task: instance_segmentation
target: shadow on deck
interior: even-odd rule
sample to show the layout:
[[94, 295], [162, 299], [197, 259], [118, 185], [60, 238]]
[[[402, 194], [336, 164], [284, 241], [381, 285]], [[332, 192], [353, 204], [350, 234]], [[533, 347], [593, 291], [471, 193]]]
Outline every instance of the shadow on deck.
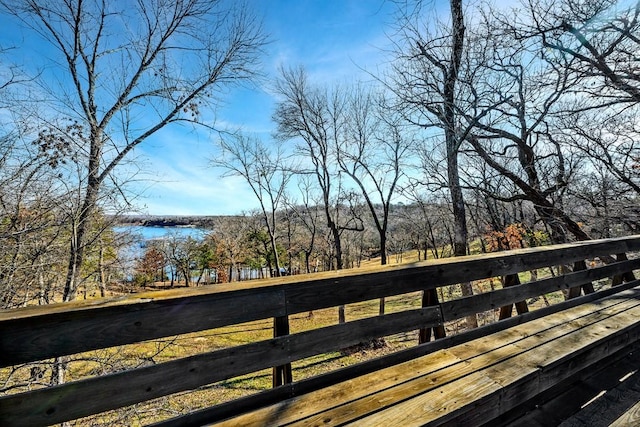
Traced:
[[636, 426], [640, 425], [640, 347], [636, 346], [632, 349], [628, 349], [601, 362], [596, 369], [561, 384], [533, 400], [522, 405], [518, 410], [506, 415], [491, 425], [504, 425], [512, 427], [544, 427], [548, 426], [577, 427]]

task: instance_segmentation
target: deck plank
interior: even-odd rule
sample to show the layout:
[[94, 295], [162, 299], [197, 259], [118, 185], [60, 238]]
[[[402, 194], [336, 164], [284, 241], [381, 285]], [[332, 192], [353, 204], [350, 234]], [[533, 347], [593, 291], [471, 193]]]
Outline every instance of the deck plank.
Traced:
[[[617, 427], [636, 426], [640, 425], [640, 402], [638, 402], [634, 405], [620, 417], [613, 422], [609, 427]], [[636, 394], [636, 400], [638, 397]]]
[[[587, 425], [591, 427], [620, 426], [633, 426], [640, 425], [640, 375], [639, 369], [640, 356], [634, 352], [629, 354], [621, 361], [606, 370], [605, 374], [608, 378], [587, 382], [598, 391], [590, 400], [586, 402], [574, 413], [564, 419], [559, 425], [563, 427], [575, 427]], [[527, 425], [521, 423], [513, 425]], [[567, 400], [561, 398], [561, 402]]]
[[[572, 371], [584, 368], [591, 360], [599, 358], [599, 354], [592, 354], [581, 364], [569, 364], [577, 350], [593, 346], [592, 352], [608, 350], [609, 346], [594, 346], [613, 329], [621, 328], [625, 325], [634, 325], [640, 314], [640, 305], [636, 304], [627, 310], [605, 318], [529, 349], [523, 348], [519, 354], [515, 352], [509, 363], [493, 364], [455, 382], [403, 402], [379, 413], [373, 414], [359, 421], [365, 424], [386, 424], [400, 419], [402, 425], [423, 425], [435, 420], [438, 424], [459, 415], [458, 411], [471, 413], [462, 420], [455, 420], [465, 425], [477, 425], [490, 419], [509, 409], [509, 402], [513, 405], [548, 388], [545, 377], [545, 370], [552, 372], [555, 379], [571, 375]], [[512, 385], [517, 396], [509, 398], [508, 394]], [[447, 415], [442, 417], [442, 407], [446, 407]], [[446, 400], [440, 399], [441, 395], [446, 395]], [[490, 387], [490, 382], [495, 383], [494, 387]]]
[[224, 421], [210, 425], [222, 427], [241, 426], [265, 426], [265, 420], [269, 420], [268, 425], [282, 425], [315, 415], [332, 407], [326, 402], [336, 402], [337, 405], [367, 397], [379, 390], [395, 386], [398, 382], [406, 382], [418, 377], [424, 376], [442, 369], [463, 362], [446, 350], [442, 350], [431, 355], [427, 365], [422, 358], [416, 359], [385, 369], [385, 375], [375, 372], [297, 397], [281, 403], [264, 408]]
[[[547, 319], [543, 322], [522, 324], [518, 328], [507, 329], [494, 334], [491, 339], [484, 338], [477, 340], [478, 346], [465, 352], [468, 344], [452, 347], [459, 352], [458, 358], [448, 350], [443, 350], [395, 366], [325, 388], [236, 418], [229, 424], [222, 423], [214, 425], [251, 425], [253, 418], [258, 423], [265, 419], [274, 420], [274, 414], [279, 414], [278, 422], [283, 423], [290, 422], [325, 411], [332, 408], [325, 402], [336, 401], [337, 411], [342, 412], [344, 405], [356, 400], [370, 397], [375, 400], [381, 397], [373, 394], [402, 383], [419, 380], [424, 376], [437, 373], [441, 377], [448, 374], [440, 371], [450, 367], [455, 377], [472, 372], [476, 366], [464, 367], [459, 366], [463, 359], [477, 357], [481, 354], [493, 351], [495, 356], [496, 346], [506, 346], [527, 338], [534, 337], [542, 328], [559, 327], [564, 326], [567, 331], [573, 328], [565, 325], [569, 321], [573, 321], [588, 314], [589, 310], [577, 306], [569, 314], [562, 312], [555, 317], [556, 321]], [[409, 384], [405, 387], [415, 390], [415, 384]], [[620, 304], [612, 301], [607, 306]], [[510, 357], [511, 353], [507, 353], [502, 357]], [[482, 360], [476, 363], [487, 363]], [[390, 392], [396, 394], [397, 389]], [[323, 413], [319, 417], [326, 418]], [[432, 388], [439, 384], [433, 383]], [[426, 382], [433, 382], [431, 378]], [[296, 406], [296, 410], [289, 409]], [[564, 333], [561, 329], [558, 334]], [[351, 408], [347, 412], [352, 413]]]
[[[552, 366], [561, 362], [566, 356], [567, 335], [571, 345], [586, 337], [575, 333], [575, 329], [590, 329], [589, 339], [597, 341], [608, 328], [599, 323], [608, 321], [609, 328], [620, 324], [619, 319], [611, 319], [635, 308], [635, 316], [640, 315], [640, 302], [633, 297], [633, 291], [626, 296], [611, 298], [587, 305], [583, 305], [464, 344], [348, 381], [222, 422], [214, 425], [264, 425], [266, 419], [269, 425], [333, 425], [351, 422], [396, 423], [400, 419], [403, 425], [420, 424], [425, 422], [425, 407], [432, 414], [439, 416], [444, 408], [451, 413], [473, 401], [497, 394], [512, 382], [500, 375], [504, 368], [502, 361], [520, 357], [508, 375], [518, 378], [533, 376], [540, 372], [542, 366]], [[531, 348], [552, 346], [537, 357], [527, 354]], [[464, 399], [460, 398], [460, 386], [464, 383]], [[385, 407], [384, 411], [369, 415]], [[631, 321], [628, 315], [625, 321]]]
[[[478, 425], [489, 420], [510, 409], [514, 405], [539, 393], [549, 387], [546, 375], [552, 375], [556, 381], [586, 366], [593, 360], [600, 358], [598, 351], [605, 352], [611, 348], [607, 345], [596, 346], [613, 329], [621, 329], [626, 325], [634, 325], [640, 315], [640, 306], [636, 303], [629, 309], [605, 318], [529, 349], [523, 348], [522, 353], [515, 353], [509, 363], [493, 364], [442, 388], [427, 392], [379, 413], [373, 415], [358, 421], [364, 424], [381, 425], [400, 419], [400, 425], [423, 425], [433, 421], [439, 424], [468, 411], [463, 420], [455, 419], [463, 425]], [[576, 354], [586, 348], [590, 349], [587, 359], [580, 364], [571, 363]], [[438, 394], [451, 394], [449, 403], [438, 398]], [[480, 379], [484, 377], [497, 385], [493, 388], [487, 386], [488, 381]], [[513, 390], [507, 393], [501, 393], [505, 388], [516, 386]], [[442, 416], [442, 404], [446, 404], [446, 416]]]

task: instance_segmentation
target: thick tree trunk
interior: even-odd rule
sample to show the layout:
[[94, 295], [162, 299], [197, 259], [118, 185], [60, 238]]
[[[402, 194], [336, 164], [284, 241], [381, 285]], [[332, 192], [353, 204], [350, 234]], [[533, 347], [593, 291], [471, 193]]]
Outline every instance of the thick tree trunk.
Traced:
[[79, 244], [84, 233], [80, 231], [78, 225], [72, 232], [70, 243], [68, 268], [63, 291], [63, 301], [66, 302], [74, 300], [76, 296], [77, 278], [77, 273], [82, 263], [82, 249]]
[[84, 258], [85, 242], [85, 235], [89, 231], [90, 227], [91, 218], [95, 210], [101, 183], [99, 170], [100, 166], [102, 148], [103, 144], [101, 131], [94, 128], [91, 132], [90, 141], [90, 154], [88, 168], [87, 184], [81, 209], [76, 223], [72, 221], [74, 228], [71, 235], [69, 260], [67, 274], [63, 294], [63, 301], [67, 302], [75, 299], [76, 295], [79, 277]]
[[[457, 125], [455, 111], [455, 87], [458, 77], [464, 46], [465, 27], [461, 0], [451, 0], [452, 28], [452, 44], [451, 59], [446, 73], [443, 94], [444, 102], [443, 106], [446, 144], [447, 152], [448, 184], [451, 195], [454, 220], [454, 256], [463, 256], [467, 254], [467, 241], [468, 235], [465, 206], [459, 175], [458, 154], [460, 142], [456, 134]], [[461, 284], [462, 296], [471, 296], [473, 292], [471, 284], [467, 282]], [[467, 328], [474, 328], [478, 326], [476, 315], [466, 317]]]
[[[381, 265], [386, 265], [388, 261], [387, 262], [386, 245], [386, 230], [379, 230], [380, 237], [381, 261]], [[384, 315], [385, 311], [386, 303], [385, 297], [381, 297], [379, 300], [379, 315]]]
[[191, 273], [190, 269], [187, 267], [186, 267], [182, 269], [182, 274], [184, 275], [185, 281], [185, 286], [188, 287], [190, 286], [191, 280], [191, 276], [190, 278]]
[[387, 243], [386, 230], [381, 230], [379, 231], [380, 239], [381, 261], [381, 265], [386, 265], [388, 261], [387, 254], [387, 249], [386, 251]]
[[460, 182], [457, 159], [457, 151], [451, 153], [448, 163], [448, 172], [449, 188], [452, 200], [452, 204], [454, 220], [454, 237], [453, 241], [454, 245], [453, 251], [455, 256], [463, 256], [467, 255], [467, 241], [468, 231], [466, 221], [466, 212], [463, 195]]

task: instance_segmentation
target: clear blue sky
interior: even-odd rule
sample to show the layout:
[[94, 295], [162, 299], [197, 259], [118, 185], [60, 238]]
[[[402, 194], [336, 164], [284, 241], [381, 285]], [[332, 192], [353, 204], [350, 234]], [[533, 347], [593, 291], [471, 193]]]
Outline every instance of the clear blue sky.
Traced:
[[[368, 72], [375, 74], [383, 68], [390, 42], [388, 34], [392, 33], [396, 6], [392, 0], [245, 0], [264, 21], [264, 29], [271, 39], [262, 62], [264, 78], [256, 87], [233, 90], [226, 95], [224, 106], [216, 110], [217, 128], [222, 129], [240, 129], [269, 139], [275, 127], [271, 119], [276, 100], [270, 90], [281, 66], [290, 67], [304, 66], [312, 82], [319, 84], [327, 84], [352, 82], [358, 79], [372, 79]], [[134, 160], [140, 169], [135, 182], [129, 187], [133, 194], [141, 194], [135, 201], [141, 212], [159, 215], [232, 215], [258, 207], [257, 200], [241, 177], [222, 177], [223, 170], [212, 168], [208, 163], [217, 151], [209, 133], [184, 127], [172, 126], [164, 129], [137, 147], [128, 160]], [[22, 29], [8, 16], [0, 14], [0, 48], [12, 47], [0, 59], [3, 65], [16, 63], [29, 70], [53, 70], [45, 46], [38, 45], [41, 41]], [[448, 12], [448, 2], [432, 0], [431, 5], [437, 10], [431, 17]], [[494, 5], [514, 4], [514, 0], [495, 0]]]
[[[218, 126], [242, 127], [248, 132], [256, 132], [268, 139], [274, 127], [271, 118], [274, 102], [269, 87], [276, 75], [278, 67], [304, 65], [314, 82], [342, 82], [356, 78], [368, 78], [361, 68], [373, 71], [384, 55], [382, 51], [389, 43], [386, 33], [392, 20], [393, 3], [383, 0], [250, 0], [249, 5], [256, 8], [259, 15], [264, 16], [264, 26], [272, 41], [263, 62], [266, 78], [258, 88], [232, 91], [226, 99], [226, 105], [217, 113]], [[146, 160], [144, 167], [148, 177], [155, 180], [145, 192], [145, 196], [138, 201], [151, 214], [216, 215], [235, 214], [258, 207], [257, 201], [242, 178], [233, 177], [221, 178], [222, 171], [213, 169], [207, 165], [207, 158], [215, 154], [214, 145], [203, 132], [201, 135], [174, 127], [166, 130], [137, 150]]]
[[[271, 119], [275, 101], [270, 89], [280, 66], [291, 67], [304, 66], [312, 82], [320, 84], [342, 83], [371, 78], [363, 69], [374, 74], [384, 62], [390, 43], [388, 35], [392, 31], [396, 6], [392, 0], [245, 0], [264, 21], [264, 29], [272, 42], [267, 46], [262, 71], [265, 77], [257, 87], [233, 90], [224, 98], [225, 104], [216, 111], [218, 129], [242, 129], [246, 132], [259, 134], [268, 140], [275, 127]], [[239, 177], [222, 178], [223, 170], [213, 169], [207, 162], [217, 152], [208, 132], [196, 131], [191, 128], [172, 126], [164, 129], [137, 147], [131, 157], [140, 167], [141, 171], [129, 189], [142, 195], [134, 201], [142, 212], [160, 215], [232, 215], [255, 208], [259, 205], [246, 183]], [[43, 69], [52, 68], [38, 40], [14, 24], [8, 16], [0, 16], [0, 47], [15, 46], [4, 55], [26, 68]], [[448, 10], [448, 2], [433, 0], [432, 5], [438, 9]]]

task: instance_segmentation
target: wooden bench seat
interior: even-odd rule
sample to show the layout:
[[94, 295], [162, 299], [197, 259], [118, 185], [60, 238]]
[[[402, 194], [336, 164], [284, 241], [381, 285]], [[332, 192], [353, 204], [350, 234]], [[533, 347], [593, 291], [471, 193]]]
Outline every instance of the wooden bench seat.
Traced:
[[495, 418], [579, 372], [634, 343], [640, 335], [640, 289], [636, 288], [592, 302], [584, 304], [415, 359], [299, 396], [210, 425], [221, 426], [254, 426], [275, 425], [298, 426], [351, 425], [479, 425]]

